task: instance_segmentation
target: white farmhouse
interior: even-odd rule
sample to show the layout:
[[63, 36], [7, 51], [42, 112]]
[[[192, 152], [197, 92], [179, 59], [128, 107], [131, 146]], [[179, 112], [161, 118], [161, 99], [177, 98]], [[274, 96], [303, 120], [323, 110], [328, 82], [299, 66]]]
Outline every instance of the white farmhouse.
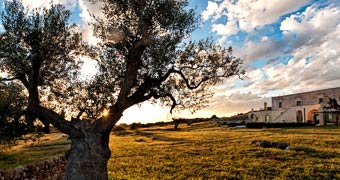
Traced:
[[301, 93], [286, 95], [282, 96], [272, 97], [272, 107], [267, 107], [267, 103], [264, 103], [264, 110], [254, 111], [252, 110], [248, 115], [251, 122], [283, 123], [285, 122], [308, 123], [324, 125], [330, 124], [334, 124], [338, 125], [340, 117], [340, 106], [337, 104], [340, 99], [340, 87], [334, 88]]

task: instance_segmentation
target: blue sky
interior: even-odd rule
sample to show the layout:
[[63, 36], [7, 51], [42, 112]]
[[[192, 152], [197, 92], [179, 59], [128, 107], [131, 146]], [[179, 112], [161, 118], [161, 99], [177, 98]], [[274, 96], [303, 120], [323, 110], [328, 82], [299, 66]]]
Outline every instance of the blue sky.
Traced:
[[[300, 92], [315, 90], [340, 86], [340, 72], [339, 68], [340, 60], [340, 1], [336, 0], [218, 0], [214, 1], [192, 0], [189, 5], [201, 19], [201, 27], [193, 33], [191, 38], [196, 40], [202, 38], [211, 37], [222, 46], [232, 46], [234, 50], [234, 55], [244, 59], [244, 67], [247, 71], [246, 76], [242, 81], [236, 78], [229, 79], [215, 87], [215, 95], [211, 100], [210, 106], [193, 115], [187, 112], [180, 113], [174, 116], [198, 117], [203, 116], [208, 117], [214, 114], [218, 116], [227, 116], [242, 112], [246, 112], [252, 109], [259, 109], [266, 100], [270, 104], [270, 97]], [[71, 20], [80, 25], [86, 39], [91, 43], [95, 43], [96, 39], [92, 36], [91, 29], [87, 24], [91, 19], [89, 13], [100, 15], [99, 5], [90, 3], [84, 0], [56, 0], [52, 2], [65, 4], [73, 13]], [[134, 107], [128, 110], [124, 115], [122, 122], [144, 122], [168, 120], [171, 118], [167, 109], [145, 103], [142, 108]], [[24, 0], [24, 4], [27, 8], [48, 6], [48, 1]], [[83, 69], [87, 72], [92, 72], [93, 62], [89, 61]]]

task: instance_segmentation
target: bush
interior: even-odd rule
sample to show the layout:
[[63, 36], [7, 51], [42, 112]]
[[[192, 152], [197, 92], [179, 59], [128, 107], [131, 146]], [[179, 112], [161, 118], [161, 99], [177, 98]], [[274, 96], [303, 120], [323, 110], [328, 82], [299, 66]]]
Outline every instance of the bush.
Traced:
[[139, 122], [140, 123], [132, 123], [130, 126], [131, 131], [132, 130], [136, 130], [142, 126], [143, 125]]
[[257, 122], [259, 123], [247, 123], [246, 126], [248, 128], [277, 128], [294, 127], [299, 127], [314, 126], [313, 124], [301, 123], [263, 123]]
[[113, 132], [119, 131], [122, 131], [127, 130], [123, 127], [125, 126], [117, 125], [113, 127], [115, 128], [112, 129]]

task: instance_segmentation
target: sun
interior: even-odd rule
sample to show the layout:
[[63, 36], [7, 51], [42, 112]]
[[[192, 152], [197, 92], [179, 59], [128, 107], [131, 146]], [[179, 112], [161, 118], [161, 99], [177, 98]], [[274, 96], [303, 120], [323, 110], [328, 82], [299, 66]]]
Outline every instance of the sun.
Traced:
[[104, 109], [102, 113], [102, 117], [103, 116], [105, 117], [109, 115], [109, 110], [105, 109]]

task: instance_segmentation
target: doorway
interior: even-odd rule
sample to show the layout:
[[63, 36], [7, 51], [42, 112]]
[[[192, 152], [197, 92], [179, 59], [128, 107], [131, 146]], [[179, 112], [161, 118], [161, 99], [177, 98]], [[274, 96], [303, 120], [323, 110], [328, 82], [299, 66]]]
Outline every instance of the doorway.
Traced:
[[298, 123], [302, 123], [303, 121], [303, 114], [301, 110], [298, 110], [296, 113], [296, 120]]

